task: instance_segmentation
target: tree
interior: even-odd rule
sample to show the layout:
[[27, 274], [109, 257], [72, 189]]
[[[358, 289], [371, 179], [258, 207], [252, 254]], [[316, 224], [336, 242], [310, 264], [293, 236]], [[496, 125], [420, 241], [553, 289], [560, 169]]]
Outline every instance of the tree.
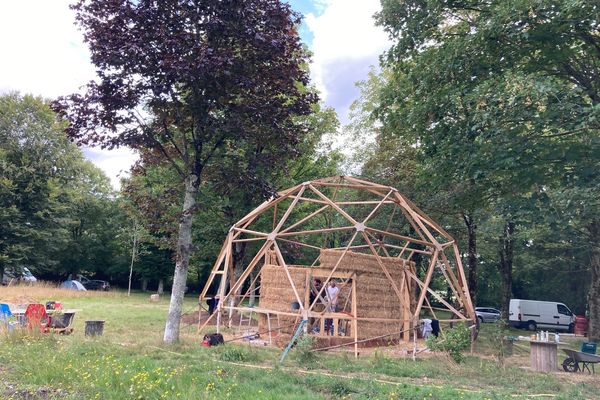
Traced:
[[82, 158], [79, 152], [62, 133], [63, 126], [57, 122], [55, 115], [42, 99], [13, 93], [0, 97], [0, 276], [6, 268], [32, 267], [33, 273], [55, 266], [57, 262], [53, 249], [63, 247], [68, 239], [61, 224], [62, 208], [60, 197], [73, 171], [71, 167], [73, 162]]
[[[449, 182], [468, 185], [470, 193], [477, 210], [495, 203], [502, 205], [495, 210], [511, 210], [506, 206], [544, 191], [570, 191], [585, 188], [590, 196], [579, 211], [589, 216], [587, 222], [581, 221], [588, 231], [591, 254], [597, 249], [592, 229], [599, 214], [596, 206], [598, 159], [598, 85], [600, 73], [600, 39], [597, 26], [598, 5], [594, 2], [563, 0], [533, 2], [527, 1], [476, 1], [460, 2], [409, 0], [401, 2], [386, 0], [377, 19], [397, 42], [387, 57], [387, 65], [395, 72], [379, 114], [385, 129], [414, 137], [428, 160], [432, 178], [447, 176]], [[510, 296], [513, 238], [518, 225], [513, 218], [514, 213], [507, 212], [499, 246], [499, 264], [505, 284], [505, 297]], [[600, 321], [600, 308], [589, 304], [593, 319]], [[592, 283], [590, 298], [599, 298]]]
[[[331, 108], [322, 109], [315, 105], [313, 114], [297, 118], [300, 124], [306, 127], [306, 134], [298, 145], [298, 157], [287, 160], [283, 168], [256, 167], [262, 165], [256, 159], [262, 156], [261, 150], [251, 146], [244, 148], [240, 147], [218, 168], [209, 167], [204, 171], [205, 183], [200, 189], [202, 204], [195, 213], [192, 237], [196, 250], [191, 259], [188, 277], [200, 283], [209, 271], [220, 250], [222, 240], [231, 226], [255, 207], [276, 192], [276, 188], [291, 186], [299, 182], [338, 174], [339, 157], [336, 152], [330, 152], [327, 137], [335, 132], [338, 126], [336, 114]], [[175, 206], [182, 195], [182, 189], [177, 185], [175, 173], [172, 169], [153, 163], [151, 159], [143, 155], [131, 178], [125, 181], [122, 187], [125, 198], [132, 201], [129, 209], [151, 235], [147, 235], [142, 241], [153, 244], [145, 249], [175, 249], [178, 210]], [[238, 275], [246, 252], [246, 244], [240, 244], [236, 249], [233, 272]], [[256, 184], [248, 184], [248, 168], [255, 168], [252, 172]]]
[[112, 147], [124, 145], [153, 152], [176, 171], [185, 188], [177, 238], [176, 263], [171, 301], [163, 339], [168, 344], [178, 340], [182, 304], [192, 244], [192, 221], [205, 168], [217, 167], [227, 161], [240, 145], [253, 144], [263, 155], [255, 162], [273, 167], [294, 154], [295, 147], [304, 133], [292, 117], [309, 113], [315, 96], [304, 88], [309, 79], [303, 64], [307, 58], [295, 31], [300, 19], [287, 4], [270, 0], [224, 1], [214, 0], [116, 1], [112, 0], [80, 1], [73, 6], [99, 73], [98, 81], [89, 83], [85, 96], [73, 95], [59, 100], [54, 106], [71, 122], [66, 133], [79, 143]]
[[106, 268], [118, 269], [119, 249], [115, 247], [114, 237], [120, 223], [118, 210], [114, 201], [108, 178], [96, 167], [85, 159], [81, 151], [69, 141], [63, 131], [64, 126], [44, 100], [30, 96], [10, 94], [0, 97], [0, 272], [5, 267], [15, 269], [27, 266], [39, 277], [45, 279], [60, 279], [84, 270], [106, 276]]

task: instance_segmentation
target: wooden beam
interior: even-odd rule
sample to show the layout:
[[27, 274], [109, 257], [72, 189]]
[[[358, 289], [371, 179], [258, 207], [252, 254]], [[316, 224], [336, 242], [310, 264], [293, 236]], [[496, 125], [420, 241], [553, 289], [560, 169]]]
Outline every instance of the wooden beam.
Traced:
[[309, 185], [310, 190], [317, 194], [317, 196], [321, 197], [324, 200], [329, 203], [330, 206], [336, 210], [354, 225], [356, 225], [357, 221], [337, 205], [331, 200], [326, 197], [326, 196], [313, 186]]
[[285, 200], [289, 198], [294, 192], [302, 187], [302, 185], [298, 185], [284, 192], [279, 192], [282, 193], [280, 197], [270, 199], [264, 202], [233, 225], [236, 227], [240, 227], [249, 220], [256, 218], [260, 214], [272, 207]]
[[225, 257], [225, 252], [227, 248], [227, 239], [223, 245], [218, 256], [216, 261], [214, 264], [208, 279], [199, 297], [199, 301], [204, 299], [214, 279], [214, 276], [218, 270]]
[[423, 245], [429, 247], [435, 246], [434, 245], [434, 244], [429, 242], [398, 234], [390, 232], [384, 231], [370, 227], [365, 227], [365, 230], [381, 234], [385, 236], [393, 237], [401, 240], [410, 242]]
[[250, 242], [257, 241], [266, 240], [266, 237], [253, 237], [255, 238], [251, 238], [237, 239], [233, 240], [233, 244], [234, 243]]
[[[335, 201], [334, 203], [338, 205], [365, 205], [378, 204], [381, 202], [377, 200], [366, 200], [364, 201]], [[397, 204], [395, 201], [391, 200], [387, 200], [382, 203], [384, 204]]]
[[288, 279], [301, 310], [304, 312], [305, 308], [297, 290], [294, 282], [290, 274], [289, 270], [277, 243], [273, 242], [276, 255], [284, 270]]
[[262, 256], [265, 254], [272, 242], [266, 240], [261, 248], [251, 261], [247, 268], [244, 271], [240, 277], [234, 285], [234, 287], [230, 289], [228, 293], [225, 297], [220, 300], [224, 302], [230, 297], [232, 293], [235, 293], [247, 278], [250, 274]]
[[[467, 319], [461, 312], [457, 310], [440, 296], [440, 295], [427, 286], [425, 286], [423, 282], [418, 279], [412, 272], [406, 272], [411, 275], [412, 279], [416, 281], [421, 288], [423, 293], [423, 288], [432, 295], [439, 301], [448, 308], [448, 310], [457, 315], [460, 319], [467, 320]], [[418, 320], [418, 315], [416, 312], [415, 316]], [[420, 313], [420, 308], [419, 311]]]
[[306, 187], [307, 186], [303, 185], [298, 193], [294, 198], [292, 202], [273, 231], [273, 233], [278, 233], [281, 228], [295, 207], [306, 188]]
[[317, 250], [321, 250], [321, 248], [316, 246], [311, 245], [296, 241], [284, 239], [285, 238], [278, 237], [277, 240], [294, 244], [305, 247], [312, 248]]
[[318, 299], [318, 297], [322, 295], [322, 293], [326, 288], [326, 286], [330, 280], [340, 264], [342, 260], [346, 254], [349, 248], [355, 239], [358, 233], [356, 230], [352, 237], [347, 246], [343, 251], [341, 255], [324, 282], [322, 287], [315, 298], [315, 299], [310, 306], [309, 311], [311, 311], [316, 303]]
[[453, 240], [453, 237], [434, 221], [409, 199], [405, 197], [398, 192], [398, 196], [403, 199], [404, 202], [415, 212], [429, 225], [436, 230], [442, 235], [449, 239]]
[[395, 196], [400, 202], [401, 207], [407, 211], [412, 216], [414, 220], [421, 229], [422, 231], [436, 248], [440, 251], [441, 247], [439, 243], [423, 223], [419, 215], [414, 211], [410, 207], [403, 197], [397, 192], [395, 192]]
[[299, 221], [288, 227], [280, 232], [281, 233], [285, 233], [295, 228], [305, 222], [324, 211], [330, 207], [329, 204], [327, 204], [314, 212], [303, 218]]
[[357, 317], [358, 319], [357, 310], [357, 291], [356, 276], [354, 276], [352, 280], [352, 309], [353, 320], [352, 321], [352, 326], [354, 341], [355, 341], [354, 350], [355, 358], [358, 358], [358, 322]]
[[470, 318], [475, 321], [476, 316], [473, 304], [472, 303], [466, 278], [460, 255], [457, 244], [455, 242], [453, 245], [453, 250], [457, 264], [459, 273], [462, 279], [463, 283], [462, 289], [467, 299], [466, 304], [467, 310], [466, 310]]
[[371, 218], [379, 209], [390, 196], [391, 195], [395, 192], [391, 191], [374, 207], [374, 208], [366, 218], [362, 221], [364, 225], [365, 224], [371, 219]]
[[367, 186], [382, 189], [393, 189], [389, 186], [383, 185], [368, 181], [357, 178], [350, 176], [344, 176], [343, 178], [348, 181], [358, 184], [367, 185]]
[[350, 230], [355, 229], [355, 227], [353, 226], [344, 226], [346, 227], [328, 228], [312, 230], [299, 231], [293, 232], [277, 233], [277, 238], [284, 237], [300, 235], [306, 235], [337, 231]]
[[403, 297], [396, 285], [392, 277], [389, 273], [387, 269], [381, 260], [381, 257], [377, 253], [368, 236], [365, 232], [361, 232], [365, 240], [370, 246], [371, 250], [376, 257], [378, 263], [381, 268], [388, 279], [400, 302], [403, 302]]
[[[344, 183], [336, 183], [316, 182], [314, 181], [310, 184], [314, 186], [335, 187], [340, 188], [361, 189], [374, 189], [372, 188], [378, 189], [379, 187], [374, 187], [376, 186], [358, 184]], [[389, 187], [381, 187], [382, 188], [389, 189]]]
[[[431, 280], [435, 266], [435, 264], [438, 260], [437, 261], [438, 256], [438, 252], [439, 251], [435, 250], [433, 255], [431, 258], [430, 264], [427, 271], [424, 287], [428, 287], [431, 281]], [[419, 316], [424, 298], [426, 294], [425, 290], [421, 290], [415, 311], [414, 317], [418, 318]]]
[[319, 204], [329, 204], [329, 203], [323, 200], [316, 199], [305, 197], [300, 197], [300, 200], [307, 202]]
[[[448, 283], [455, 296], [457, 297], [462, 305], [466, 305], [466, 301], [464, 292], [462, 290], [462, 286], [456, 277], [453, 271], [452, 272], [452, 267], [450, 263], [443, 250], [440, 253], [443, 263], [446, 267], [445, 269], [441, 268]], [[461, 289], [461, 292], [459, 295], [458, 289]]]
[[269, 235], [267, 233], [251, 230], [241, 228], [233, 227], [234, 231], [259, 236], [263, 238], [267, 236]]

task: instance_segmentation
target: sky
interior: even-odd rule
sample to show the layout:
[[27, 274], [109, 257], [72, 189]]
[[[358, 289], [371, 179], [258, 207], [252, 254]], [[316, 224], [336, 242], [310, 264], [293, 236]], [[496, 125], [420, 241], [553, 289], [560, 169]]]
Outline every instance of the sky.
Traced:
[[[96, 75], [81, 33], [74, 24], [74, 13], [67, 7], [75, 0], [19, 0], [0, 2], [0, 56], [0, 94], [12, 91], [42, 96], [49, 99], [76, 92]], [[289, 0], [290, 6], [305, 17], [300, 30], [301, 37], [313, 53], [310, 67], [312, 80], [319, 90], [322, 102], [335, 109], [342, 124], [348, 123], [348, 107], [360, 94], [354, 83], [366, 79], [371, 65], [378, 66], [378, 56], [391, 45], [382, 29], [374, 25], [373, 14], [380, 9], [379, 0]], [[88, 147], [83, 153], [107, 174], [116, 188], [119, 184], [119, 175], [127, 172], [136, 156], [126, 148], [108, 151]]]

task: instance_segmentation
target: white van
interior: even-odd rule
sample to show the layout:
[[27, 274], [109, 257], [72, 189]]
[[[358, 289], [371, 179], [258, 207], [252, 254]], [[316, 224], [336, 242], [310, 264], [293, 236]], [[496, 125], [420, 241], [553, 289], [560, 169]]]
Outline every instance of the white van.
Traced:
[[509, 309], [509, 322], [512, 327], [523, 328], [533, 331], [540, 329], [564, 330], [569, 332], [573, 332], [575, 323], [575, 317], [568, 307], [562, 303], [555, 302], [515, 299], [511, 299]]

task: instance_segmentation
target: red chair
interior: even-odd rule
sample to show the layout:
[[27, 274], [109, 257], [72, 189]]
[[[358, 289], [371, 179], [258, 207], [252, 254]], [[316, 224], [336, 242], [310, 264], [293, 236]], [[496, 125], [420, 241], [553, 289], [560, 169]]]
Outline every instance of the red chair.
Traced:
[[29, 304], [25, 312], [25, 315], [27, 319], [27, 325], [28, 329], [33, 330], [39, 330], [39, 332], [47, 332], [48, 327], [51, 323], [51, 318], [46, 312], [45, 305], [41, 304]]

